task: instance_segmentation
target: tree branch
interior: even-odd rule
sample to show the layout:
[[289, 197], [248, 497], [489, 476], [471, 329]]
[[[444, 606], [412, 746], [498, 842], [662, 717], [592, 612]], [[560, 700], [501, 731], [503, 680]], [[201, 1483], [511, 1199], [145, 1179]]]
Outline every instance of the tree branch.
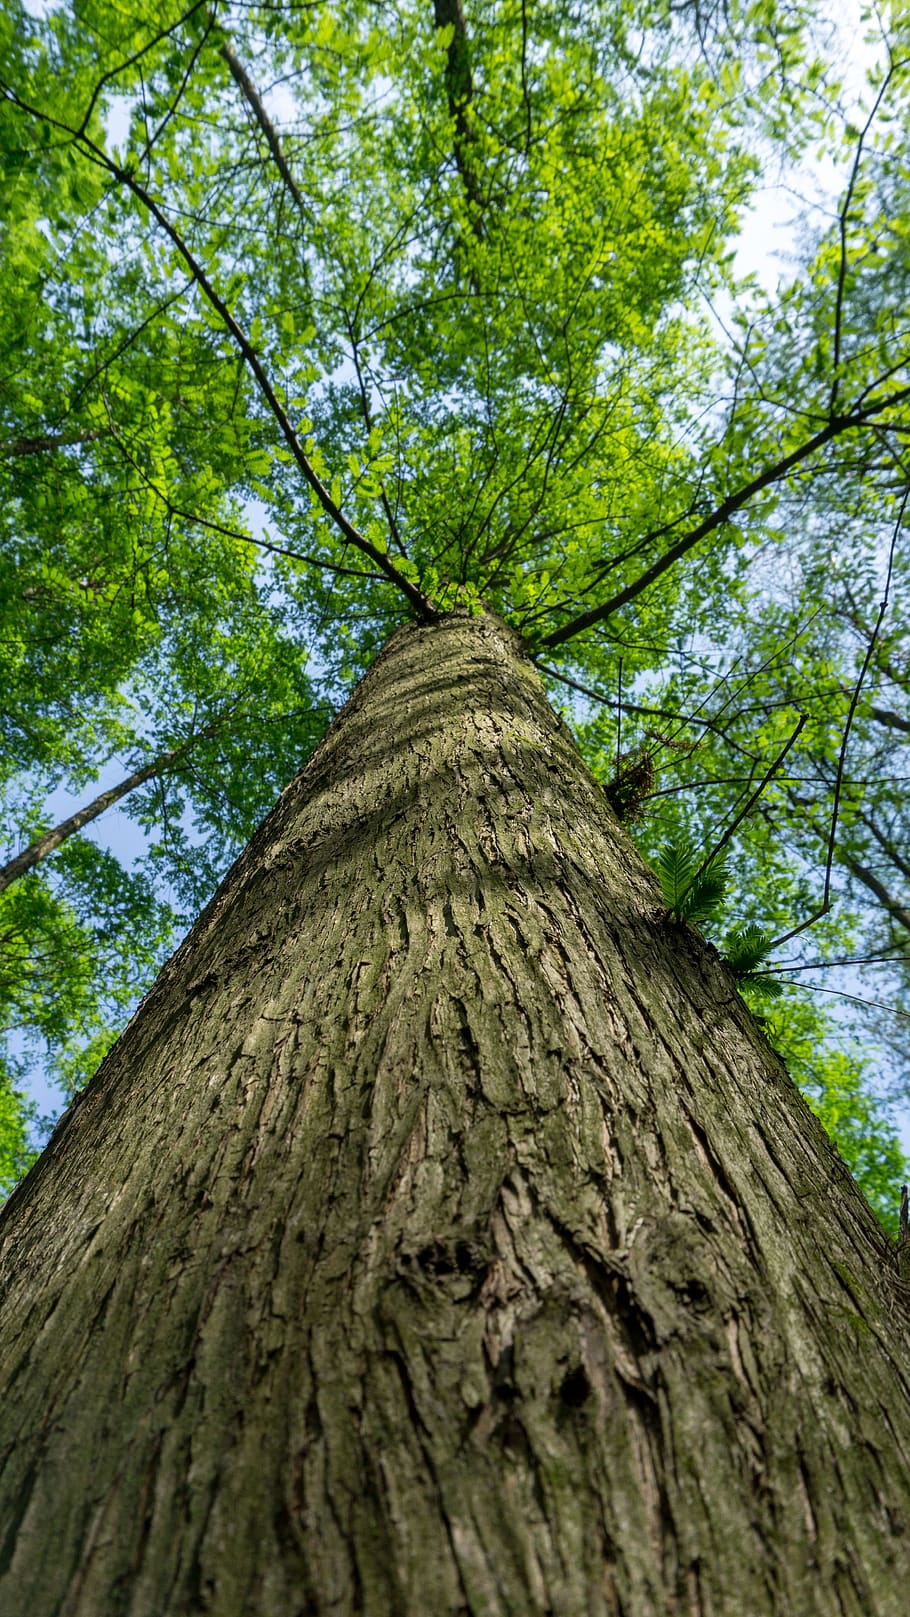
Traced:
[[823, 903], [825, 909], [829, 908], [831, 879], [838, 815], [846, 752], [853, 720], [864, 680], [878, 639], [889, 601], [896, 546], [910, 494], [909, 485], [901, 503], [892, 534], [884, 589], [874, 627], [868, 643], [859, 674], [850, 701], [839, 754], [826, 866], [826, 874]]
[[111, 437], [127, 463], [136, 473], [146, 487], [162, 502], [169, 516], [218, 534], [252, 545], [270, 554], [278, 555], [339, 575], [384, 582], [383, 574], [343, 566], [320, 557], [310, 555], [288, 546], [283, 546], [176, 505], [164, 489], [159, 487], [138, 462], [115, 425], [106, 396], [101, 395], [107, 417]]
[[[193, 4], [172, 23], [161, 29], [131, 55], [99, 78], [94, 87], [87, 107], [77, 131], [67, 131], [79, 138], [84, 137], [98, 99], [105, 84], [139, 62], [156, 45], [171, 35], [186, 22], [205, 4], [205, 0], [194, 0]], [[54, 121], [48, 117], [47, 122]]]
[[742, 808], [701, 863], [684, 890], [678, 902], [691, 890], [719, 856], [738, 828], [749, 815], [763, 792], [779, 769], [801, 733], [806, 723], [806, 714], [801, 714], [795, 727], [784, 746]]
[[910, 721], [892, 710], [871, 706], [868, 710], [870, 717], [876, 722], [884, 727], [895, 729], [904, 733], [910, 734]]
[[866, 827], [893, 866], [910, 883], [910, 864], [902, 857], [893, 843], [882, 831], [873, 818], [863, 811], [859, 811], [858, 816], [859, 821]]
[[228, 721], [223, 717], [203, 728], [185, 742], [165, 752], [149, 764], [136, 770], [115, 786], [101, 793], [89, 803], [51, 829], [39, 835], [0, 869], [0, 892], [32, 870], [67, 840], [137, 788], [179, 762], [200, 742], [213, 736]]
[[[774, 940], [766, 949], [768, 954], [785, 942], [800, 934], [828, 913], [832, 907], [831, 886], [845, 758], [853, 720], [861, 691], [888, 605], [896, 545], [910, 493], [909, 487], [904, 496], [891, 538], [885, 585], [877, 617], [851, 697], [839, 752], [830, 825], [827, 840], [824, 890], [821, 904], [816, 912], [798, 925]], [[849, 854], [842, 852], [840, 857], [843, 864], [870, 888], [886, 907], [885, 900], [873, 885], [874, 877]]]
[[831, 419], [826, 426], [787, 456], [773, 464], [730, 495], [707, 517], [672, 546], [635, 580], [607, 601], [581, 614], [542, 639], [540, 645], [554, 648], [607, 618], [645, 590], [704, 538], [721, 527], [760, 492], [785, 478], [789, 472], [808, 459], [826, 444], [849, 430], [865, 425], [872, 417], [910, 397], [909, 386], [883, 399]]
[[110, 174], [136, 198], [164, 232], [186, 264], [190, 274], [239, 350], [274, 418], [295, 462], [319, 503], [346, 541], [364, 553], [405, 597], [423, 623], [435, 621], [439, 614], [421, 591], [404, 576], [389, 558], [366, 538], [346, 517], [313, 467], [272, 384], [264, 364], [249, 338], [162, 207], [139, 181], [131, 170], [114, 161], [83, 132], [45, 114], [25, 101], [5, 82], [0, 81], [0, 91], [10, 103], [30, 117], [40, 118], [71, 137], [93, 162]]
[[863, 155], [863, 147], [893, 75], [893, 63], [884, 76], [877, 96], [864, 126], [859, 135], [847, 189], [838, 216], [838, 223], [840, 247], [838, 277], [836, 294], [833, 345], [833, 379], [830, 396], [830, 409], [834, 411], [840, 387], [840, 368], [843, 326], [843, 309], [846, 287], [848, 257], [847, 234], [847, 222]]
[[449, 112], [455, 124], [454, 152], [457, 168], [469, 202], [472, 206], [471, 226], [478, 241], [483, 238], [481, 215], [483, 211], [483, 197], [470, 154], [474, 134], [471, 123], [471, 105], [473, 97], [473, 85], [466, 26], [461, 0], [434, 0], [434, 19], [437, 29], [451, 27], [452, 32], [447, 48], [445, 78]]
[[839, 856], [846, 869], [872, 893], [889, 915], [910, 934], [910, 909], [895, 898], [876, 875], [866, 866], [849, 853], [842, 850]]
[[313, 212], [308, 206], [295, 180], [274, 125], [256, 88], [227, 38], [223, 37], [218, 50], [251, 110], [258, 125], [263, 134], [275, 164], [302, 217], [312, 226], [316, 223]]
[[97, 441], [102, 436], [99, 431], [92, 429], [85, 430], [69, 434], [44, 434], [30, 437], [24, 436], [0, 443], [0, 455], [12, 458], [52, 452], [56, 450], [80, 445]]

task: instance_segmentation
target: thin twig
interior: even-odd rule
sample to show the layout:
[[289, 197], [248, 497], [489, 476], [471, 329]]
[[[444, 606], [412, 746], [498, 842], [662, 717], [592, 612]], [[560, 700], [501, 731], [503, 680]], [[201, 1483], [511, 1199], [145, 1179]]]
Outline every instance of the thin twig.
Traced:
[[703, 860], [693, 875], [677, 902], [679, 905], [685, 896], [697, 883], [720, 854], [740, 825], [747, 817], [794, 745], [807, 721], [805, 714], [800, 714], [798, 722], [783, 748], [777, 756], [740, 812], [726, 829], [717, 843]]
[[[867, 999], [861, 996], [827, 986], [807, 983], [801, 983], [797, 986], [801, 992], [808, 991], [828, 996], [842, 998], [848, 1001], [867, 1007], [882, 1009], [896, 1017], [910, 1021], [910, 1013], [906, 1012], [884, 1002]], [[758, 977], [771, 975], [771, 971], [757, 971], [749, 974]]]
[[863, 684], [888, 606], [896, 545], [910, 495], [910, 485], [903, 496], [891, 539], [885, 585], [876, 621], [851, 698], [839, 754], [830, 833], [828, 845], [823, 902], [827, 905], [829, 900], [839, 805], [847, 746], [854, 716]]
[[904, 494], [891, 537], [885, 586], [874, 628], [869, 638], [866, 651], [850, 702], [839, 754], [831, 821], [827, 844], [824, 893], [821, 905], [815, 913], [797, 926], [774, 940], [766, 949], [768, 954], [804, 931], [828, 914], [831, 908], [830, 893], [842, 783], [847, 746], [854, 716], [863, 684], [888, 606], [896, 545], [910, 495], [910, 486]]
[[[78, 131], [67, 131], [80, 137], [84, 136], [98, 99], [105, 84], [138, 63], [144, 55], [156, 45], [174, 33], [204, 5], [205, 0], [194, 0], [193, 4], [173, 22], [160, 30], [130, 56], [100, 76], [95, 85]], [[54, 122], [48, 117], [47, 122]]]
[[868, 424], [874, 416], [910, 398], [910, 386], [884, 398], [830, 419], [826, 426], [788, 455], [768, 467], [725, 499], [711, 514], [672, 546], [636, 579], [607, 601], [578, 616], [543, 638], [539, 644], [551, 648], [563, 643], [609, 617], [644, 591], [703, 539], [726, 523], [759, 493], [782, 480], [799, 465], [841, 434]]
[[83, 150], [91, 161], [109, 173], [137, 199], [165, 233], [185, 263], [192, 277], [239, 350], [257, 385], [300, 471], [324, 511], [345, 539], [366, 555], [405, 597], [423, 622], [434, 622], [438, 615], [430, 600], [398, 570], [394, 563], [349, 521], [312, 465], [286, 411], [281, 404], [262, 359], [239, 322], [159, 203], [137, 179], [132, 171], [113, 160], [81, 130], [77, 130], [26, 102], [7, 84], [0, 80], [0, 92], [10, 103], [32, 118], [40, 118], [71, 137]]
[[902, 963], [910, 961], [910, 955], [903, 953], [893, 953], [883, 952], [861, 957], [845, 957], [828, 961], [820, 960], [804, 964], [792, 963], [784, 963], [774, 966], [763, 968], [762, 975], [780, 973], [792, 973], [820, 969], [827, 969], [871, 963]]
[[840, 386], [839, 371], [842, 339], [843, 308], [847, 271], [847, 222], [862, 159], [864, 143], [892, 78], [894, 69], [892, 64], [882, 81], [879, 91], [864, 127], [859, 134], [847, 189], [838, 216], [840, 248], [838, 279], [835, 303], [835, 313], [832, 367], [833, 378], [830, 396], [830, 410], [835, 408]]
[[168, 515], [228, 538], [252, 545], [269, 553], [307, 564], [334, 574], [380, 582], [384, 582], [382, 574], [351, 568], [273, 542], [183, 508], [175, 504], [165, 490], [158, 486], [136, 459], [114, 423], [107, 396], [102, 393], [101, 398], [107, 416], [111, 438], [128, 464], [151, 492], [163, 503]]

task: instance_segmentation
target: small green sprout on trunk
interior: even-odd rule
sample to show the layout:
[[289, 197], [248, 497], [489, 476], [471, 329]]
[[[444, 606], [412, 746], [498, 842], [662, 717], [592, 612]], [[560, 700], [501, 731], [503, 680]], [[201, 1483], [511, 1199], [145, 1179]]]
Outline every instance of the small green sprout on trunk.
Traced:
[[664, 844], [657, 855], [657, 871], [671, 918], [678, 921], [700, 922], [716, 918], [721, 908], [728, 875], [726, 861], [722, 855], [710, 857], [705, 861], [695, 848], [679, 844]]
[[[658, 874], [671, 919], [681, 922], [700, 923], [720, 920], [729, 873], [724, 854], [718, 853], [705, 858], [697, 849], [680, 844], [665, 844], [659, 851], [656, 862]], [[764, 998], [777, 998], [783, 987], [778, 979], [756, 969], [771, 950], [773, 939], [754, 922], [728, 933], [721, 956], [732, 971], [738, 986]]]
[[780, 978], [755, 970], [766, 957], [772, 946], [772, 938], [761, 928], [753, 923], [728, 935], [725, 944], [723, 958], [732, 970], [740, 989], [746, 988], [766, 999], [778, 998], [783, 990]]

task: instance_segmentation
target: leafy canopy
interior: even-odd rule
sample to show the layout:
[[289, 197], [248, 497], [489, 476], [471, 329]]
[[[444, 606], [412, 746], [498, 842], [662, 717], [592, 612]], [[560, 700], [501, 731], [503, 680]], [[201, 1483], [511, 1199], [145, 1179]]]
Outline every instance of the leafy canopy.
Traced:
[[[0, 12], [0, 154], [3, 163], [0, 437], [0, 786], [10, 835], [0, 885], [0, 1005], [8, 1030], [6, 1094], [39, 1050], [68, 1085], [80, 1081], [156, 965], [396, 623], [485, 602], [523, 632], [619, 811], [648, 809], [639, 829], [679, 919], [708, 922], [720, 903], [721, 865], [704, 857], [725, 836], [730, 961], [743, 986], [768, 993], [775, 940], [819, 910], [813, 945], [827, 954], [910, 930], [896, 745], [909, 730], [901, 630], [908, 362], [908, 17], [876, 26], [874, 76], [860, 100], [838, 82], [830, 26], [811, 1], [666, 0], [344, 0], [242, 4], [78, 0], [35, 10], [4, 0]], [[735, 275], [733, 241], [765, 170], [813, 148], [840, 163], [841, 202], [804, 222], [804, 259], [772, 294]], [[111, 794], [146, 836], [130, 868], [92, 839]], [[624, 737], [640, 775], [617, 789]], [[890, 615], [877, 614], [887, 559]]]

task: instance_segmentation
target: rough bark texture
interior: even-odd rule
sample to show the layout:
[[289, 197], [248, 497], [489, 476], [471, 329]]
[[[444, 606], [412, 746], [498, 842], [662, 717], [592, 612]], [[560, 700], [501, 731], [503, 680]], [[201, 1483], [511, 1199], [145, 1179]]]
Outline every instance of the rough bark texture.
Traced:
[[716, 953], [691, 930], [667, 922], [655, 881], [619, 829], [514, 640], [495, 620], [454, 614], [435, 626], [399, 631], [234, 870], [0, 1220], [3, 1296], [0, 1378], [0, 1608], [6, 1617], [456, 1617], [904, 1617], [910, 1562], [910, 1355], [893, 1253], [845, 1169], [748, 1015]]

